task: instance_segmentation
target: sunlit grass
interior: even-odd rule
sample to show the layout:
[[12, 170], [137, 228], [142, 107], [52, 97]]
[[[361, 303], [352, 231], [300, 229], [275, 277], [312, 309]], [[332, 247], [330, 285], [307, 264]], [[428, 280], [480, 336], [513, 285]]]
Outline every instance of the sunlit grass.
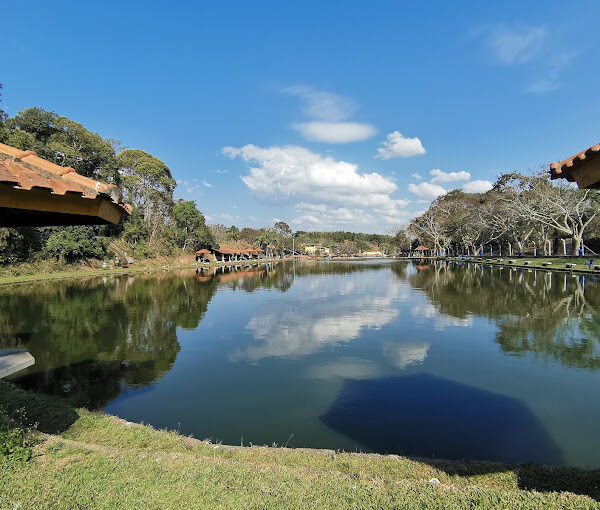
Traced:
[[[23, 391], [0, 381], [0, 397], [11, 409], [24, 408], [36, 422], [38, 429], [57, 432], [50, 435], [42, 434], [32, 450], [33, 458], [26, 463], [0, 458], [0, 508], [343, 508], [597, 508], [599, 472], [575, 469], [504, 465], [478, 462], [457, 462], [319, 450], [264, 447], [230, 447], [184, 437], [172, 431], [159, 430], [82, 409], [74, 411], [60, 401]], [[429, 483], [434, 477], [440, 484]]]

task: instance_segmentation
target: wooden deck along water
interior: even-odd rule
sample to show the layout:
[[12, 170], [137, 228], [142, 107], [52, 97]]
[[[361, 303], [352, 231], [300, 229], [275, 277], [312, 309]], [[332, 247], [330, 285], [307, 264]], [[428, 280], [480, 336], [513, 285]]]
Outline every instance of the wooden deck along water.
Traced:
[[[513, 269], [522, 268], [527, 268], [527, 270], [536, 270], [548, 272], [561, 272], [583, 274], [596, 274], [600, 273], [600, 265], [595, 265], [591, 268], [584, 268], [568, 267], [572, 265], [568, 263], [564, 267], [553, 266], [551, 262], [542, 262], [542, 266], [533, 266], [524, 263], [527, 261], [514, 260], [514, 259], [503, 261], [491, 258], [486, 258], [481, 260], [477, 260], [472, 257], [464, 257], [460, 259], [456, 257], [422, 256], [413, 256], [411, 257], [395, 257], [395, 260], [416, 260], [440, 261], [449, 262], [459, 262], [471, 264], [487, 264], [492, 266], [509, 267]], [[559, 256], [558, 258], [568, 258], [570, 257]], [[572, 257], [576, 259], [581, 257]]]
[[34, 357], [26, 351], [22, 349], [13, 349], [11, 350], [0, 350], [0, 379], [4, 378], [30, 366], [35, 363]]

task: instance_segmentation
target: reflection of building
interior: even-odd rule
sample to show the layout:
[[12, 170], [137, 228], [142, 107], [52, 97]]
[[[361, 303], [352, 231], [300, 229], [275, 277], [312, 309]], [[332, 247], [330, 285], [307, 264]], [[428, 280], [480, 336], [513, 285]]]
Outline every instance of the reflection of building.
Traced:
[[589, 188], [600, 189], [600, 143], [589, 148], [562, 161], [552, 163], [550, 167], [552, 179], [564, 178], [571, 182], [576, 182], [580, 188]]

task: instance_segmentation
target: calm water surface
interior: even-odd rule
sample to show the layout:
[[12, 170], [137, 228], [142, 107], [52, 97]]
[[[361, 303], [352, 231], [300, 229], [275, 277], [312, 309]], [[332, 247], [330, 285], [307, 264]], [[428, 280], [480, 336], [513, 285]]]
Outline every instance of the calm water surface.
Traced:
[[289, 263], [213, 273], [188, 271], [63, 281], [0, 287], [0, 348], [27, 348], [37, 363], [12, 380], [22, 386], [61, 396], [75, 405], [101, 409], [132, 421], [140, 421], [229, 444], [281, 444], [442, 457], [600, 466], [600, 283], [589, 277], [467, 265], [418, 265], [396, 262]]

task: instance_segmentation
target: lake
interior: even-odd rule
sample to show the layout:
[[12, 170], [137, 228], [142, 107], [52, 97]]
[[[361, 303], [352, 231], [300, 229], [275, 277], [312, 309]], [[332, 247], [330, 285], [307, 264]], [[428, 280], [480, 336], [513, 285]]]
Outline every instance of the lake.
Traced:
[[77, 406], [100, 409], [123, 418], [229, 444], [270, 444], [403, 454], [415, 456], [600, 467], [600, 284], [594, 277], [456, 263], [419, 264], [393, 261], [313, 262], [308, 261], [202, 271], [189, 270], [0, 286], [0, 348], [25, 348], [36, 358], [36, 364], [10, 379], [23, 387], [60, 396]]

